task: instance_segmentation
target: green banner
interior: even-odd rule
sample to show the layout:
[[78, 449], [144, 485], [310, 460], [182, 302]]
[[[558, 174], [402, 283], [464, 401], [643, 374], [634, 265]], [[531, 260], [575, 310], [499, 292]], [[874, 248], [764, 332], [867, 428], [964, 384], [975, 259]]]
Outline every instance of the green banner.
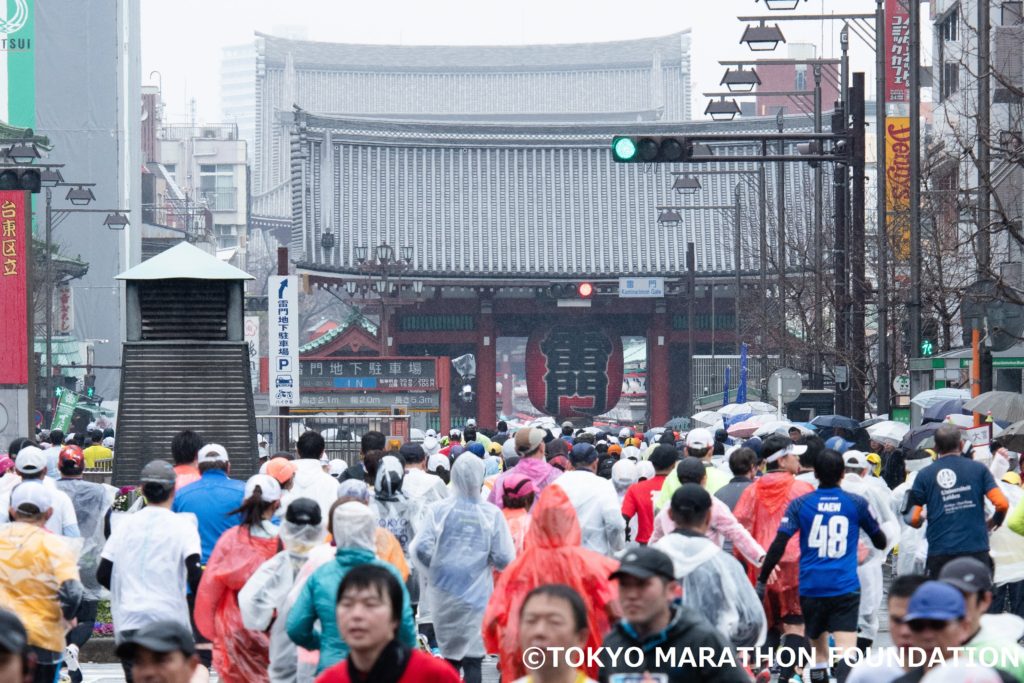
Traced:
[[61, 391], [51, 426], [51, 430], [58, 429], [67, 434], [71, 426], [73, 413], [78, 404], [80, 396], [74, 392], [66, 390]]

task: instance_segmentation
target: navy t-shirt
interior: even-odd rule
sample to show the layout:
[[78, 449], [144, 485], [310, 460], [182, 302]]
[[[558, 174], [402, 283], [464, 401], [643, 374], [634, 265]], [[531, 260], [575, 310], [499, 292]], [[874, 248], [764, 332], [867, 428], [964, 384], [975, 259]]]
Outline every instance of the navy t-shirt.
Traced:
[[926, 537], [929, 555], [958, 555], [990, 551], [989, 536], [986, 524], [984, 501], [986, 494], [997, 486], [992, 475], [984, 465], [958, 455], [947, 455], [918, 472], [908, 498], [911, 505], [925, 506], [927, 513]]
[[844, 595], [859, 591], [860, 587], [857, 571], [857, 550], [860, 528], [870, 535], [879, 533], [879, 527], [865, 498], [838, 488], [825, 488], [816, 490], [794, 499], [789, 505], [779, 527], [779, 532], [790, 536], [800, 532], [800, 546], [799, 595], [807, 597], [826, 597]]

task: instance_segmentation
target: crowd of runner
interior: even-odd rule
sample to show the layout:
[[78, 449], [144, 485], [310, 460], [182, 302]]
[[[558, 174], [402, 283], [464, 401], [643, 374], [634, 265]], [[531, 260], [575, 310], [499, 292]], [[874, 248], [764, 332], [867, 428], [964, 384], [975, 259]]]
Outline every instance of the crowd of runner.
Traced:
[[[115, 511], [116, 488], [83, 479], [90, 457], [83, 443], [56, 433], [13, 441], [0, 467], [0, 681], [81, 682], [80, 652], [92, 634], [101, 602], [109, 600], [116, 647], [127, 681], [173, 683], [208, 680], [212, 669], [222, 682], [481, 681], [486, 655], [496, 655], [502, 682], [746, 681], [1024, 681], [1024, 492], [1018, 455], [996, 445], [978, 460], [954, 424], [937, 427], [933, 448], [907, 452], [838, 432], [826, 440], [797, 428], [736, 443], [724, 431], [650, 432], [524, 428], [482, 430], [473, 421], [441, 438], [432, 431], [405, 443], [372, 431], [362, 435], [359, 463], [326, 459], [324, 438], [312, 430], [301, 435], [294, 453], [261, 453], [260, 473], [242, 481], [231, 477], [231, 453], [186, 429], [174, 438], [168, 458], [151, 460], [141, 471], [133, 506]], [[876, 649], [884, 606], [892, 645]], [[110, 448], [101, 432], [91, 446]]]

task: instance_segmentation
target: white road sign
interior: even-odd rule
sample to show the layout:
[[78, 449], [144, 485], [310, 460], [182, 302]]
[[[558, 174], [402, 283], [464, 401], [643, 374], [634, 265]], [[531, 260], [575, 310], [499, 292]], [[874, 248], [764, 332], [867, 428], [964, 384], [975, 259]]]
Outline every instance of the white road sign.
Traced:
[[661, 277], [628, 277], [630, 278], [619, 278], [619, 298], [663, 298], [665, 295], [665, 278]]
[[293, 276], [269, 276], [268, 319], [269, 323], [268, 336], [270, 352], [269, 379], [269, 402], [271, 406], [291, 407], [300, 405], [299, 380], [300, 375], [299, 354], [298, 313], [298, 276]]

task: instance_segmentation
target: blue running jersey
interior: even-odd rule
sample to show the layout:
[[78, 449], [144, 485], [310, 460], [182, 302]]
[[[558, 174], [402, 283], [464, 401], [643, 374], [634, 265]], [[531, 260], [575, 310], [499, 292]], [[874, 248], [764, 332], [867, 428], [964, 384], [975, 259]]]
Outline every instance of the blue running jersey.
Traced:
[[790, 536], [799, 533], [800, 553], [799, 595], [809, 597], [831, 597], [859, 591], [857, 552], [860, 528], [870, 535], [879, 533], [879, 527], [865, 498], [836, 487], [816, 490], [794, 499], [789, 505], [780, 523], [779, 532]]

